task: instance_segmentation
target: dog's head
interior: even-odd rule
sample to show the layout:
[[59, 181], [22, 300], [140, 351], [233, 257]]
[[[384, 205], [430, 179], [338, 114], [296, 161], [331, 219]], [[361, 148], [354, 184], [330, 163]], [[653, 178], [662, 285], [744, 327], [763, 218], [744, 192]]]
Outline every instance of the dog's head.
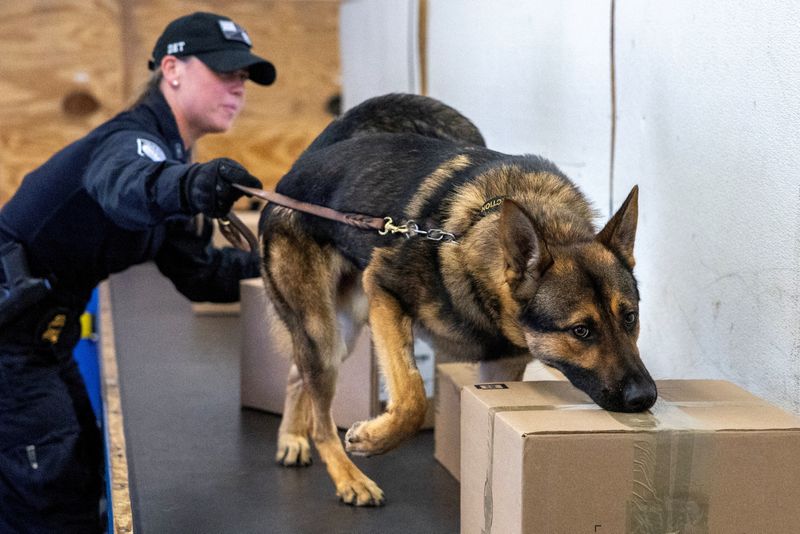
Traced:
[[637, 343], [639, 331], [639, 293], [632, 271], [634, 264], [633, 250], [638, 216], [638, 190], [635, 186], [622, 206], [593, 240], [571, 245], [555, 245], [545, 242], [527, 213], [511, 200], [504, 201], [499, 222], [506, 269], [505, 276], [520, 311], [519, 322], [522, 327], [528, 347], [534, 356], [563, 372], [574, 385], [584, 391], [602, 408], [613, 411], [636, 412], [650, 408], [656, 400], [656, 386], [640, 358]]

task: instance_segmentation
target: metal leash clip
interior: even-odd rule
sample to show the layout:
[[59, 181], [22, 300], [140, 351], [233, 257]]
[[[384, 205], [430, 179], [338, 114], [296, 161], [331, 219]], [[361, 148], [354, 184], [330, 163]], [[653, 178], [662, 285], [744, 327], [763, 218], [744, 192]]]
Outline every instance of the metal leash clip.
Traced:
[[421, 230], [414, 221], [408, 221], [407, 224], [409, 231], [415, 234], [423, 236], [428, 240], [435, 241], [440, 241], [448, 243], [457, 243], [456, 239], [454, 234], [440, 229]]
[[379, 235], [385, 235], [390, 234], [401, 233], [409, 237], [408, 234], [409, 230], [407, 225], [403, 225], [399, 226], [393, 224], [393, 219], [390, 217], [384, 217], [385, 224], [382, 230], [378, 230]]
[[450, 243], [457, 243], [454, 234], [439, 229], [421, 230], [415, 221], [411, 220], [400, 226], [394, 225], [391, 217], [384, 217], [385, 224], [383, 229], [378, 231], [380, 235], [386, 235], [389, 233], [401, 233], [407, 238], [411, 238], [417, 235], [423, 236], [427, 239], [433, 241], [440, 241]]
[[425, 238], [429, 240], [436, 241], [440, 241], [448, 243], [457, 243], [456, 239], [454, 234], [438, 229], [433, 229], [426, 232], [420, 232], [425, 234]]

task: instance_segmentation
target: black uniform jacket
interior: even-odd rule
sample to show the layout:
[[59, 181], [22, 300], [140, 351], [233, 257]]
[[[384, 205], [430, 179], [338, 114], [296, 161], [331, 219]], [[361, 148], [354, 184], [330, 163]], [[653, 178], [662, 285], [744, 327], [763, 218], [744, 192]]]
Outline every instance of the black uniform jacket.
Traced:
[[216, 249], [210, 245], [212, 227], [207, 220], [190, 215], [181, 199], [180, 184], [190, 165], [188, 152], [182, 143], [174, 116], [160, 91], [154, 88], [133, 108], [120, 114], [57, 153], [41, 166], [26, 176], [15, 195], [0, 209], [0, 245], [9, 240], [21, 243], [26, 251], [33, 276], [50, 278], [53, 287], [50, 304], [83, 310], [95, 286], [109, 275], [133, 265], [153, 260], [180, 292], [193, 301], [231, 302], [239, 299], [239, 279], [258, 276], [258, 261], [255, 256], [232, 248]]

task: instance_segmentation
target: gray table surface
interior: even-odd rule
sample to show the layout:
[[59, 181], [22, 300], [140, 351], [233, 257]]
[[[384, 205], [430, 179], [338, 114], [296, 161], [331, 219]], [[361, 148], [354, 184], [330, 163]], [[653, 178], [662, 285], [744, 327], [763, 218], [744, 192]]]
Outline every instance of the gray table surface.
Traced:
[[394, 451], [378, 457], [354, 459], [361, 469], [381, 486], [387, 496], [387, 504], [380, 508], [356, 508], [339, 503], [324, 467], [315, 451], [313, 465], [307, 468], [282, 468], [273, 463], [274, 445], [280, 418], [272, 414], [239, 407], [239, 367], [240, 333], [238, 317], [194, 316], [188, 303], [150, 263], [113, 276], [110, 285], [130, 477], [135, 531], [141, 533], [452, 533], [459, 529], [459, 485], [433, 457], [433, 432], [424, 431]]

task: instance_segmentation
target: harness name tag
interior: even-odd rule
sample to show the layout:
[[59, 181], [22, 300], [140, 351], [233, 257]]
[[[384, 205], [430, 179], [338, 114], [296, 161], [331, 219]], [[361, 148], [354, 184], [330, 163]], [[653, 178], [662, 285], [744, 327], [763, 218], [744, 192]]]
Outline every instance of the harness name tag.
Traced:
[[480, 210], [481, 215], [484, 215], [493, 210], [501, 206], [503, 201], [506, 197], [502, 196], [498, 196], [488, 200], [483, 205]]

